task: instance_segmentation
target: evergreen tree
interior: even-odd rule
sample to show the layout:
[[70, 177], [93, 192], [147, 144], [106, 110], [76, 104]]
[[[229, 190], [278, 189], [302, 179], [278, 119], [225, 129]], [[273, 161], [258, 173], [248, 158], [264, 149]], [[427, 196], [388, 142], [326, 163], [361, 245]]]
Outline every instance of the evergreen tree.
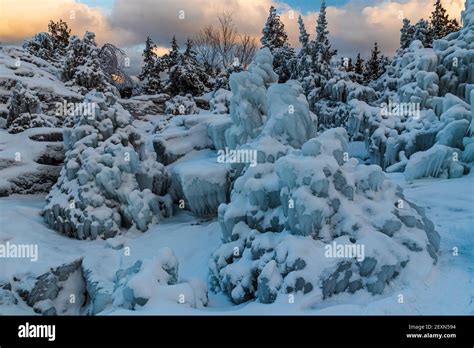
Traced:
[[275, 7], [271, 6], [269, 11], [269, 15], [266, 22], [265, 26], [262, 31], [263, 36], [260, 41], [264, 47], [269, 47], [271, 51], [275, 48], [282, 47], [286, 44], [288, 39], [284, 28], [284, 24], [281, 22], [280, 17], [277, 13]]
[[70, 35], [71, 30], [68, 27], [67, 23], [61, 20], [58, 22], [50, 21], [48, 25], [48, 32], [43, 32], [36, 34], [30, 39], [25, 40], [23, 47], [30, 53], [52, 63], [56, 66], [60, 67], [60, 62], [66, 53], [67, 46], [69, 45]]
[[100, 52], [95, 41], [95, 34], [91, 32], [86, 32], [82, 40], [76, 36], [72, 36], [69, 44], [67, 48], [66, 55], [62, 72], [62, 78], [70, 84], [84, 87], [89, 90], [94, 89], [101, 91], [113, 91], [119, 93], [108, 82], [106, 76], [102, 70], [99, 54]]
[[175, 36], [173, 36], [171, 44], [171, 50], [168, 55], [169, 58], [167, 63], [168, 63], [169, 68], [177, 64], [178, 63], [179, 55], [180, 57], [179, 47]]
[[170, 67], [170, 73], [167, 87], [167, 91], [174, 95], [182, 94], [180, 95], [190, 94], [194, 96], [199, 95], [205, 92], [209, 83], [209, 76], [206, 74], [204, 66], [197, 60], [192, 40], [188, 39], [186, 43], [186, 47], [184, 53], [178, 53], [179, 55], [176, 64]]
[[264, 47], [268, 47], [274, 57], [273, 65], [275, 71], [279, 76], [279, 82], [285, 82], [291, 77], [291, 67], [294, 62], [295, 54], [294, 50], [290, 46], [288, 42], [288, 38], [284, 28], [284, 25], [281, 21], [279, 16], [276, 11], [275, 7], [271, 6], [269, 12], [269, 16], [265, 25], [262, 31], [262, 37], [260, 41]]
[[400, 47], [403, 49], [408, 48], [411, 43], [414, 39], [415, 28], [411, 24], [409, 19], [405, 18], [403, 20], [403, 25], [400, 31], [401, 32], [400, 39]]
[[300, 55], [308, 54], [309, 52], [309, 35], [306, 30], [305, 27], [301, 14], [298, 18], [299, 30], [299, 41], [301, 45], [301, 48]]
[[153, 42], [151, 38], [148, 36], [145, 43], [145, 47], [143, 52], [142, 54], [144, 61], [141, 74], [138, 75], [139, 80], [142, 81], [146, 79], [151, 73], [154, 68], [155, 64], [155, 61], [157, 57], [155, 52], [156, 46]]
[[430, 41], [436, 40], [440, 38], [444, 37], [450, 33], [460, 30], [459, 24], [456, 19], [451, 20], [446, 12], [446, 10], [442, 5], [440, 0], [436, 0], [434, 6], [430, 19], [431, 19], [429, 31], [430, 35]]
[[142, 84], [143, 92], [147, 94], [156, 94], [161, 92], [162, 88], [160, 74], [164, 69], [162, 60], [158, 58], [155, 52], [156, 46], [150, 37], [147, 37], [144, 52], [143, 50], [144, 63], [141, 74], [138, 77]]
[[328, 69], [331, 59], [337, 52], [336, 50], [332, 50], [331, 47], [328, 36], [329, 32], [327, 28], [328, 23], [326, 17], [326, 5], [325, 0], [321, 0], [321, 6], [317, 22], [316, 33], [316, 40], [312, 42], [313, 48], [313, 64], [316, 64], [316, 71], [325, 75], [328, 75], [329, 69]]
[[348, 61], [346, 68], [346, 71], [350, 71], [349, 72], [354, 70], [353, 61], [352, 63], [352, 58], [349, 58]]
[[415, 24], [414, 28], [414, 32], [413, 36], [414, 40], [418, 40], [421, 41], [424, 46], [425, 47], [429, 47], [430, 44], [429, 39], [429, 22], [423, 19], [421, 19]]
[[53, 40], [54, 45], [54, 49], [58, 51], [58, 52], [63, 55], [69, 43], [71, 29], [69, 29], [67, 23], [60, 19], [58, 22], [50, 21], [48, 25], [48, 30]]
[[357, 74], [362, 76], [364, 73], [364, 60], [361, 58], [360, 53], [358, 53], [355, 66], [354, 67], [354, 72]]
[[371, 56], [366, 65], [365, 77], [367, 81], [373, 81], [377, 79], [381, 74], [380, 72], [381, 70], [381, 59], [380, 55], [381, 51], [379, 50], [377, 42], [374, 42], [374, 47], [371, 52]]

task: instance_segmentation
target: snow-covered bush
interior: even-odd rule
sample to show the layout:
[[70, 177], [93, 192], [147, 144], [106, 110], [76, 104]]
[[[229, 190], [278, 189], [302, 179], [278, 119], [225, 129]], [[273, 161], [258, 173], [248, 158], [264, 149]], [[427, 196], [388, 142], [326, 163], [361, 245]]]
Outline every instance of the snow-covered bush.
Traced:
[[54, 51], [54, 41], [52, 37], [49, 33], [45, 32], [41, 32], [36, 34], [30, 39], [25, 40], [23, 44], [23, 48], [24, 48], [30, 53], [45, 60], [50, 60], [56, 58], [58, 58]]
[[193, 97], [191, 94], [186, 94], [185, 96], [177, 95], [171, 99], [165, 102], [165, 114], [170, 115], [185, 115], [194, 114], [198, 113], [198, 109]]
[[156, 293], [157, 287], [176, 284], [178, 280], [178, 261], [172, 250], [168, 248], [163, 248], [158, 251], [156, 258], [141, 261], [141, 260], [136, 261], [134, 265], [126, 269], [116, 271], [115, 283], [113, 295], [113, 305], [116, 307], [122, 307], [133, 310], [138, 305], [143, 306]]
[[94, 106], [92, 115], [82, 113], [75, 117], [75, 124], [73, 128], [64, 130], [64, 142], [66, 153], [65, 163], [57, 183], [53, 188], [47, 198], [47, 203], [43, 211], [44, 217], [50, 227], [75, 238], [84, 239], [109, 238], [118, 233], [121, 227], [135, 227], [141, 231], [146, 231], [149, 224], [156, 222], [161, 215], [169, 215], [171, 211], [170, 203], [165, 195], [168, 183], [168, 178], [164, 166], [156, 161], [155, 153], [146, 155], [140, 135], [132, 125], [132, 117], [115, 99], [111, 93], [105, 94], [90, 92], [84, 101]]
[[221, 88], [214, 92], [212, 97], [210, 101], [210, 111], [215, 114], [227, 114], [229, 113], [230, 105], [230, 99], [232, 95], [233, 94], [229, 91]]
[[[351, 293], [364, 288], [374, 294], [382, 293], [386, 285], [399, 275], [409, 263], [416, 263], [415, 267], [432, 264], [437, 258], [436, 254], [440, 240], [432, 222], [426, 218], [422, 209], [405, 200], [400, 188], [386, 180], [380, 167], [361, 165], [352, 159], [347, 160], [347, 134], [342, 128], [325, 131], [322, 135], [304, 143], [300, 151], [289, 151], [274, 162], [262, 160], [255, 168], [249, 168], [235, 183], [230, 204], [219, 207], [219, 220], [221, 225], [223, 245], [214, 253], [210, 264], [212, 285], [227, 294], [235, 304], [256, 298], [263, 303], [271, 303], [281, 294], [311, 293], [321, 299], [346, 291]], [[354, 254], [343, 253], [339, 256], [327, 251], [338, 246], [353, 250]]]
[[138, 310], [143, 307], [148, 305], [156, 307], [162, 303], [168, 305], [175, 304], [181, 306], [188, 306], [192, 308], [201, 308], [206, 306], [208, 302], [207, 290], [207, 286], [201, 282], [196, 280], [191, 280], [187, 282], [178, 282], [178, 260], [170, 248], [165, 247], [158, 250], [157, 256], [152, 259], [139, 260], [133, 265], [126, 269], [121, 269], [116, 272], [112, 297], [112, 307], [120, 307], [131, 310]]
[[7, 105], [8, 111], [8, 116], [6, 125], [9, 133], [18, 133], [30, 128], [43, 127], [54, 127], [56, 124], [56, 118], [51, 116], [45, 115], [42, 112], [41, 103], [38, 97], [21, 82], [17, 82], [12, 92], [12, 95], [9, 100]]

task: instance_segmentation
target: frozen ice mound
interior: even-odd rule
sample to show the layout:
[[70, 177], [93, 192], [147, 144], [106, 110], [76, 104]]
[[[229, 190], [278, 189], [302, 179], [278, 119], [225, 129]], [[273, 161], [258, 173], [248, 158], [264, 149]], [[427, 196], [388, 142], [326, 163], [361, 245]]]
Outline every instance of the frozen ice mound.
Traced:
[[223, 139], [225, 131], [230, 125], [228, 116], [210, 114], [208, 114], [175, 116], [164, 129], [153, 137], [153, 146], [157, 156], [157, 160], [165, 165], [171, 164], [188, 153], [194, 150], [200, 150], [208, 148], [219, 148], [223, 147]]
[[[212, 285], [227, 294], [235, 304], [256, 298], [263, 303], [273, 302], [278, 295], [301, 292], [314, 294], [322, 299], [343, 292], [353, 292], [363, 288], [374, 294], [382, 293], [386, 285], [400, 274], [411, 260], [416, 259], [416, 263], [431, 264], [437, 260], [436, 253], [439, 247], [439, 235], [434, 229], [433, 223], [427, 219], [422, 209], [405, 200], [401, 189], [387, 180], [380, 167], [361, 165], [354, 159], [344, 159], [347, 152], [347, 133], [341, 128], [330, 130], [304, 144], [301, 151], [293, 151], [281, 157], [274, 163], [263, 163], [254, 168], [250, 168], [236, 181], [230, 204], [219, 206], [219, 219], [222, 229], [223, 243], [213, 255], [210, 265]], [[364, 257], [347, 256], [343, 257], [327, 256], [327, 248], [333, 243], [349, 248], [364, 247]]]
[[225, 132], [231, 125], [230, 118], [225, 115], [202, 114], [189, 116], [176, 116], [162, 132], [154, 136], [153, 145], [159, 159], [167, 165], [166, 169], [170, 174], [170, 191], [173, 201], [182, 209], [186, 209], [201, 217], [210, 217], [216, 215], [219, 204], [227, 201], [230, 184], [230, 176], [231, 166], [227, 163], [220, 162], [215, 150], [225, 150]]
[[191, 153], [174, 163], [168, 167], [171, 177], [171, 193], [174, 200], [178, 202], [183, 199], [184, 207], [188, 209], [196, 215], [202, 217], [208, 217], [215, 216], [219, 205], [227, 200], [230, 188], [230, 172], [231, 168], [229, 164], [219, 163], [218, 158], [214, 151], [207, 149]]
[[82, 239], [111, 238], [123, 227], [129, 228], [133, 226], [142, 231], [146, 231], [149, 224], [157, 222], [160, 216], [170, 214], [169, 199], [165, 198], [169, 179], [163, 165], [156, 161], [154, 154], [150, 155], [145, 154], [144, 145], [139, 133], [132, 125], [132, 117], [115, 100], [112, 94], [104, 94], [91, 92], [86, 98], [86, 102], [96, 104], [93, 115], [79, 115], [74, 117], [75, 127], [64, 130], [64, 143], [66, 152], [65, 163], [57, 183], [47, 197], [47, 203], [43, 211], [44, 218], [50, 227], [71, 237]]

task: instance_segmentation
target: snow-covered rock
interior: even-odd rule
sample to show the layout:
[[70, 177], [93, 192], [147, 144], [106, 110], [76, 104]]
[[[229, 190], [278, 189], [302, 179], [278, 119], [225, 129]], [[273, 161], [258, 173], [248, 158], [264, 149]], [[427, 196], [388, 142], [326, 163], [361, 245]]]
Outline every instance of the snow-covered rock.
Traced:
[[83, 303], [85, 302], [85, 284], [82, 277], [81, 266], [82, 260], [79, 259], [70, 263], [61, 265], [47, 272], [37, 276], [30, 273], [15, 275], [13, 287], [18, 294], [34, 311], [43, 315], [79, 314]]

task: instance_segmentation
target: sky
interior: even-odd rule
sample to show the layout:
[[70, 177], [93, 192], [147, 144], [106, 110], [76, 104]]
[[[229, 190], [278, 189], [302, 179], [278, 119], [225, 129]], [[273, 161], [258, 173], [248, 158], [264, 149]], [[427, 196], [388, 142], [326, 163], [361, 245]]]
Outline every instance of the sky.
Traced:
[[[302, 15], [308, 32], [313, 38], [320, 4], [320, 0], [112, 0], [0, 0], [0, 42], [7, 44], [17, 44], [36, 33], [47, 30], [47, 24], [50, 19], [57, 20], [61, 18], [67, 22], [72, 29], [73, 34], [82, 36], [86, 30], [95, 32], [98, 44], [110, 42], [124, 49], [131, 60], [132, 70], [141, 69], [141, 53], [145, 39], [149, 35], [159, 47], [158, 53], [165, 53], [174, 34], [180, 43], [184, 43], [187, 37], [193, 37], [203, 26], [216, 23], [218, 14], [224, 11], [231, 13], [235, 24], [239, 31], [259, 39], [271, 5], [278, 9], [291, 43], [294, 47], [298, 47], [298, 15]], [[392, 56], [399, 45], [399, 32], [404, 16], [415, 22], [419, 19], [429, 17], [434, 0], [326, 0], [331, 44], [341, 56], [355, 57], [359, 51], [363, 57], [367, 56], [376, 41], [384, 54]], [[464, 5], [464, 0], [441, 0], [451, 17], [459, 18]]]

